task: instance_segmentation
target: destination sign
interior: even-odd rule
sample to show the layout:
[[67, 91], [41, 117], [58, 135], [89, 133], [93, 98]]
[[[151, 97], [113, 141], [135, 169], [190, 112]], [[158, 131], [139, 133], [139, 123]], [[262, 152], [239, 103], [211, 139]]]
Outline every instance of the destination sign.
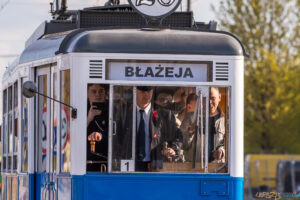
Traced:
[[177, 9], [181, 2], [181, 0], [128, 0], [129, 4], [138, 12], [145, 16], [147, 16], [153, 18], [162, 18], [172, 13]]
[[200, 82], [207, 82], [207, 73], [208, 64], [198, 63], [155, 63], [141, 62], [137, 63], [123, 62], [117, 62], [113, 61], [108, 63], [108, 80], [119, 80], [142, 81], [177, 81]]

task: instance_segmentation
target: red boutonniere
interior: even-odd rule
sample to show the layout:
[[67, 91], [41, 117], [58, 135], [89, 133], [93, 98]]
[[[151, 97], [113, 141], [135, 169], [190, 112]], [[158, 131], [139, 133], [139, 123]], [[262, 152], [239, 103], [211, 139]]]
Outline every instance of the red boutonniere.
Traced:
[[153, 116], [156, 120], [158, 118], [158, 114], [157, 114], [156, 110], [153, 110]]
[[152, 137], [155, 139], [159, 136], [155, 133], [156, 134]]

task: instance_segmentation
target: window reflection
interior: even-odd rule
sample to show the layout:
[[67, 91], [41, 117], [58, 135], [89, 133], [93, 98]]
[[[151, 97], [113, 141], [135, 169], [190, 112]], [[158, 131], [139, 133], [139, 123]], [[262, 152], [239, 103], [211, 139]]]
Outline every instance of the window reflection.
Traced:
[[[229, 88], [201, 87], [203, 88], [189, 87], [163, 87], [137, 86], [135, 90], [133, 86], [114, 86], [113, 89], [111, 135], [112, 139], [111, 166], [111, 171], [120, 172], [129, 172], [133, 171], [140, 172], [173, 172], [177, 171], [210, 172], [227, 172], [226, 162], [227, 156], [228, 127], [224, 125], [228, 123], [229, 109]], [[108, 104], [107, 99], [109, 95], [108, 86], [101, 84], [88, 84], [87, 127], [88, 144], [87, 155], [87, 171], [91, 171], [102, 172], [107, 170], [108, 152]]]
[[87, 91], [87, 98], [88, 96], [87, 103], [87, 171], [93, 172], [94, 171], [103, 172], [107, 172], [108, 150], [108, 104], [107, 99], [108, 89], [108, 85], [94, 84], [89, 84]]
[[[28, 169], [28, 105], [27, 100], [25, 96], [22, 96], [22, 130], [23, 136], [22, 157], [22, 171], [27, 171]], [[24, 83], [26, 79], [24, 80], [23, 78], [22, 83]]]
[[[66, 106], [62, 105], [61, 106], [61, 120], [60, 124], [61, 134], [60, 140], [61, 148], [61, 171], [64, 172], [70, 172], [71, 147], [70, 144], [70, 108]], [[61, 89], [62, 87], [61, 94], [61, 100], [66, 104], [70, 105], [70, 70], [63, 70], [65, 71], [61, 71]]]

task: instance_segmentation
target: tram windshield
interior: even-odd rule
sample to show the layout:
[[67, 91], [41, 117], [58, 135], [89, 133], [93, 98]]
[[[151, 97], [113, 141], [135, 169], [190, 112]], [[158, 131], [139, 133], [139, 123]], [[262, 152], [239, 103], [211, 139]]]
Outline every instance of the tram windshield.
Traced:
[[229, 88], [225, 87], [178, 87], [156, 86], [129, 86], [121, 85], [110, 87], [106, 84], [88, 84], [87, 99], [87, 172], [187, 172], [226, 173], [228, 169], [227, 165], [228, 155], [228, 142]]

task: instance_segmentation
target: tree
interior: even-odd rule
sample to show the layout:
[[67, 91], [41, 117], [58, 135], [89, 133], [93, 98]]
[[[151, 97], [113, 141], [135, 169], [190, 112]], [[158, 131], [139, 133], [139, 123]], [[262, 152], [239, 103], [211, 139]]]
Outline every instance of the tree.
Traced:
[[299, 105], [300, 95], [299, 68], [300, 30], [300, 0], [221, 0], [219, 9], [213, 8], [220, 22], [222, 28], [238, 36], [250, 54], [250, 58], [246, 59], [245, 66], [245, 153], [269, 152], [284, 153], [300, 153], [300, 131], [299, 127], [300, 115]]

